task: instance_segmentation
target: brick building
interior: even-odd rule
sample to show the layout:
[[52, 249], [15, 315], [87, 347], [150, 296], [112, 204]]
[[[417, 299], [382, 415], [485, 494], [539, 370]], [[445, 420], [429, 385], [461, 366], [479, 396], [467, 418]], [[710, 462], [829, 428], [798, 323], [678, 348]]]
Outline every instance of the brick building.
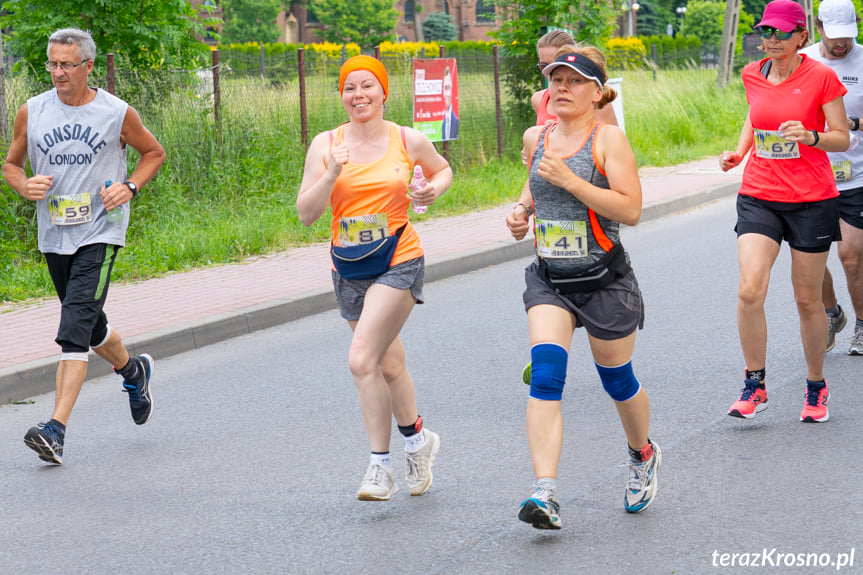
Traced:
[[[451, 15], [458, 31], [457, 41], [486, 41], [491, 39], [487, 33], [497, 29], [494, 3], [490, 0], [397, 0], [394, 5], [401, 15], [394, 31], [398, 39], [405, 41], [416, 41], [416, 17], [421, 21], [433, 13], [443, 13]], [[294, 44], [299, 43], [308, 44], [320, 41], [314, 30], [321, 28], [316, 15], [304, 5], [292, 2], [289, 10], [279, 14], [278, 23], [282, 33], [280, 41]], [[193, 7], [207, 3], [216, 6], [215, 16], [221, 16], [221, 11], [216, 0], [191, 0]], [[422, 10], [417, 13], [416, 6], [422, 6]]]

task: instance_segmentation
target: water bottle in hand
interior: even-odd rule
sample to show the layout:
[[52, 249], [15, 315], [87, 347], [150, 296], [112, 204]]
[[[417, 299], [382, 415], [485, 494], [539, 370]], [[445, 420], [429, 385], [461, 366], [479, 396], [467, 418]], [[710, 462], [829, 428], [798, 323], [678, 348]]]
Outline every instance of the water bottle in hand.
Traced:
[[[107, 221], [111, 223], [116, 223], [122, 221], [123, 215], [120, 206], [114, 209], [107, 212]], [[113, 182], [109, 180], [105, 182], [105, 188], [109, 187]]]
[[[415, 191], [423, 189], [428, 184], [424, 176], [422, 168], [420, 165], [415, 165], [413, 172], [413, 176], [410, 185], [411, 190], [415, 192]], [[412, 202], [414, 212], [418, 214], [426, 213], [428, 205], [418, 205], [414, 202]]]

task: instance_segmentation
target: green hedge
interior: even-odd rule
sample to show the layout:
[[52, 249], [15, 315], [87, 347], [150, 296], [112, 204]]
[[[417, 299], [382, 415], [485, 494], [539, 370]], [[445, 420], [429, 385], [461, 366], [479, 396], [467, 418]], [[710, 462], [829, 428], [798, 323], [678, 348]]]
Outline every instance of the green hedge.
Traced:
[[663, 36], [648, 36], [640, 37], [646, 48], [646, 58], [653, 59], [652, 45], [656, 45], [656, 65], [661, 68], [688, 66], [694, 64], [700, 66], [702, 46], [698, 36], [686, 36], [678, 35], [677, 37]]

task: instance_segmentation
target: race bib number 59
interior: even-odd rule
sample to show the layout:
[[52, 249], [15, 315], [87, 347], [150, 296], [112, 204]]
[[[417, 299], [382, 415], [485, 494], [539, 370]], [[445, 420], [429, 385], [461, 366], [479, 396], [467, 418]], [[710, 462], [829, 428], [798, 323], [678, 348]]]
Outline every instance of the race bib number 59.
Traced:
[[92, 220], [92, 214], [90, 194], [88, 193], [63, 196], [50, 196], [48, 199], [48, 207], [52, 223], [56, 225], [71, 225], [89, 222]]

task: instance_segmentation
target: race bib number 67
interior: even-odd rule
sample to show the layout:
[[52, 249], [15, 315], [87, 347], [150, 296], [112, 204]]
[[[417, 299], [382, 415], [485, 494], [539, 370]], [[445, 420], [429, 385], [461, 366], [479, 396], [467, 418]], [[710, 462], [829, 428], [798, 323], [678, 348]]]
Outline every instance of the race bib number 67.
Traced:
[[761, 158], [772, 159], [795, 159], [800, 157], [799, 147], [797, 142], [788, 141], [782, 136], [780, 131], [771, 131], [756, 129], [754, 130], [756, 150], [756, 155]]

